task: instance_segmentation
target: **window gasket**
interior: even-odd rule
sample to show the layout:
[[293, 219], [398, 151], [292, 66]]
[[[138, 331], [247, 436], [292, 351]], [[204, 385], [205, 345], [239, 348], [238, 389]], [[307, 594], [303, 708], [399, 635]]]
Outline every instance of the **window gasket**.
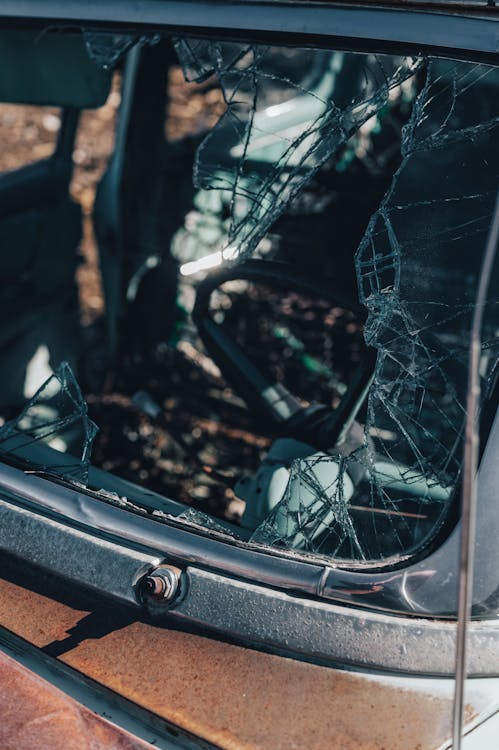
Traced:
[[[298, 592], [316, 598], [368, 609], [423, 617], [453, 619], [455, 615], [460, 524], [456, 525], [447, 540], [427, 558], [395, 570], [379, 566], [374, 570], [360, 566], [347, 569], [335, 563], [306, 559], [303, 555], [265, 548], [249, 548], [227, 539], [215, 538], [154, 520], [107, 503], [76, 488], [57, 484], [32, 474], [28, 474], [0, 462], [0, 493], [6, 493], [28, 507], [115, 542], [132, 545], [139, 549], [166, 556], [180, 565], [193, 564], [237, 578], [286, 591]], [[474, 605], [479, 608], [481, 618], [498, 618], [492, 606], [489, 611], [487, 602], [499, 588], [499, 549], [490, 544], [499, 534], [499, 517], [496, 522], [496, 535], [492, 527], [491, 512], [494, 501], [493, 489], [499, 482], [499, 464], [493, 459], [499, 449], [499, 410], [484, 454], [478, 477], [478, 492], [487, 502], [479, 502], [477, 522], [477, 557], [475, 571], [488, 570], [488, 577], [479, 577], [474, 589]], [[495, 565], [490, 556], [495, 554]]]

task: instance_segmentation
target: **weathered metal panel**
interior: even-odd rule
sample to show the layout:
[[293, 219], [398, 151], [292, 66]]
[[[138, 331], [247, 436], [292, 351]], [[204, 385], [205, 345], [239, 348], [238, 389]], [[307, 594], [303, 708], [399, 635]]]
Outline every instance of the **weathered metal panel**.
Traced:
[[133, 604], [137, 603], [134, 587], [137, 581], [161, 562], [161, 557], [136, 551], [96, 537], [91, 537], [83, 532], [13, 505], [0, 499], [0, 546], [3, 551], [13, 552], [28, 562], [33, 562], [50, 570], [62, 570], [69, 579], [78, 580], [84, 585], [100, 591], [105, 590], [114, 598]]
[[152, 745], [130, 735], [83, 706], [8, 656], [0, 652], [0, 747], [4, 750], [94, 750], [145, 750], [152, 749]]
[[7, 581], [0, 581], [0, 623], [49, 653], [58, 654], [62, 661], [171, 722], [228, 750], [291, 748], [361, 750], [409, 750], [438, 748], [449, 736], [451, 713], [451, 688], [438, 697], [428, 689], [429, 681], [423, 681], [421, 689], [404, 690], [383, 680], [262, 653], [212, 639], [128, 619], [113, 608], [90, 611], [61, 596], [53, 598]]

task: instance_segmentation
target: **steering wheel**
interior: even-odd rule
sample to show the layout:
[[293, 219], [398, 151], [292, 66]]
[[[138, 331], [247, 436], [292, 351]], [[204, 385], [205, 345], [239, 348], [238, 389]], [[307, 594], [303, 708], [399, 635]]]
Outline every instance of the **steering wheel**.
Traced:
[[320, 450], [325, 450], [333, 446], [344, 437], [365, 397], [373, 376], [375, 356], [374, 350], [368, 349], [364, 360], [355, 371], [338, 406], [334, 409], [323, 404], [313, 403], [304, 407], [297, 398], [283, 385], [270, 381], [247, 355], [222, 324], [215, 322], [210, 310], [210, 303], [213, 292], [227, 281], [242, 280], [266, 284], [289, 291], [294, 291], [326, 300], [332, 305], [351, 311], [363, 322], [366, 317], [365, 309], [357, 303], [329, 285], [295, 271], [287, 264], [270, 261], [249, 260], [239, 265], [229, 267], [211, 275], [199, 285], [193, 312], [193, 318], [205, 347], [229, 383], [243, 399], [251, 412], [260, 423], [266, 434], [290, 437], [306, 442]]

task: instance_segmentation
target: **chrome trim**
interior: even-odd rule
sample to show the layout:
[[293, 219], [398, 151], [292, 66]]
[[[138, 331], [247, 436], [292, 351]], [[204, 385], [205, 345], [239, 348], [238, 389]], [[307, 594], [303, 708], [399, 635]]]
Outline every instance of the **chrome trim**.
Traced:
[[[179, 566], [194, 565], [232, 576], [272, 587], [377, 610], [431, 617], [456, 617], [460, 523], [456, 526], [448, 538], [430, 556], [415, 562], [407, 561], [406, 567], [393, 571], [345, 570], [333, 562], [329, 564], [283, 556], [267, 547], [255, 548], [212, 538], [160, 522], [113, 505], [84, 493], [76, 487], [67, 487], [19, 470], [5, 464], [0, 464], [0, 496], [86, 532], [158, 557], [167, 557], [168, 561]], [[478, 498], [473, 603], [483, 617], [496, 617], [497, 604], [494, 600], [499, 592], [499, 515], [496, 499], [499, 482], [499, 415], [498, 411], [483, 455], [478, 476]]]
[[160, 563], [162, 559], [105, 540], [11, 504], [0, 499], [0, 550], [20, 558], [20, 568], [25, 560], [52, 572], [58, 573], [78, 586], [85, 586], [127, 604], [137, 606], [136, 586], [140, 579]]
[[[366, 669], [375, 669], [423, 675], [454, 676], [456, 624], [445, 621], [397, 617], [345, 607], [334, 604], [309, 600], [189, 567], [187, 571], [188, 581], [188, 594], [170, 614], [172, 618], [211, 628], [222, 634], [264, 647], [330, 664], [347, 664]], [[473, 622], [469, 627], [469, 676], [499, 676], [499, 621], [485, 623]]]
[[483, 316], [499, 239], [499, 192], [496, 197], [493, 219], [490, 227], [483, 259], [480, 279], [472, 321], [469, 358], [465, 432], [466, 436], [464, 450], [461, 513], [461, 522], [458, 591], [458, 614], [456, 646], [455, 692], [453, 706], [453, 747], [457, 750], [461, 750], [464, 716], [464, 693], [467, 670], [467, 631], [468, 619], [471, 618], [476, 520], [477, 510], [477, 485], [476, 478], [478, 466], [479, 440], [480, 365]]
[[[105, 542], [94, 533], [81, 531], [5, 501], [0, 501], [0, 549], [24, 559], [60, 577], [81, 590], [85, 587], [135, 608], [136, 613], [163, 622], [195, 625], [260, 648], [331, 665], [346, 664], [365, 669], [401, 672], [408, 674], [453, 676], [455, 666], [455, 622], [403, 617], [353, 608], [292, 594], [188, 565], [183, 570], [184, 584], [182, 594], [168, 609], [151, 607], [149, 602], [142, 603], [136, 592], [138, 579], [158, 560], [126, 547]], [[471, 623], [469, 627], [469, 674], [473, 676], [499, 676], [499, 620]], [[19, 573], [18, 583], [23, 582], [21, 559]]]

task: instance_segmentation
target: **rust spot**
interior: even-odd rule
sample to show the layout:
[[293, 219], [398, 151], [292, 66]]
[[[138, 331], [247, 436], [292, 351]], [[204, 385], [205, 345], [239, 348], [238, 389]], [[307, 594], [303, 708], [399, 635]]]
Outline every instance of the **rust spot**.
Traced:
[[[427, 750], [440, 746], [450, 735], [451, 702], [448, 698], [432, 696], [418, 690], [399, 690], [359, 675], [248, 649], [216, 640], [136, 621], [123, 624], [96, 637], [80, 639], [58, 657], [64, 662], [147, 709], [226, 750], [275, 750], [305, 747], [309, 750]], [[8, 582], [0, 581], [0, 623], [41, 648], [66, 637], [68, 631], [78, 629], [78, 621], [88, 613]], [[108, 617], [112, 619], [113, 609], [109, 608]]]
[[[74, 609], [55, 600], [46, 598], [22, 587], [0, 579], [0, 624], [16, 633], [20, 634], [36, 646], [42, 646], [52, 641], [59, 640], [65, 638], [68, 630], [75, 626], [90, 610]], [[28, 635], [24, 635], [19, 629], [28, 633]]]
[[152, 745], [136, 738], [106, 721], [6, 655], [0, 652], [0, 678], [1, 690], [0, 713], [0, 747], [4, 750], [89, 750], [152, 750]]

